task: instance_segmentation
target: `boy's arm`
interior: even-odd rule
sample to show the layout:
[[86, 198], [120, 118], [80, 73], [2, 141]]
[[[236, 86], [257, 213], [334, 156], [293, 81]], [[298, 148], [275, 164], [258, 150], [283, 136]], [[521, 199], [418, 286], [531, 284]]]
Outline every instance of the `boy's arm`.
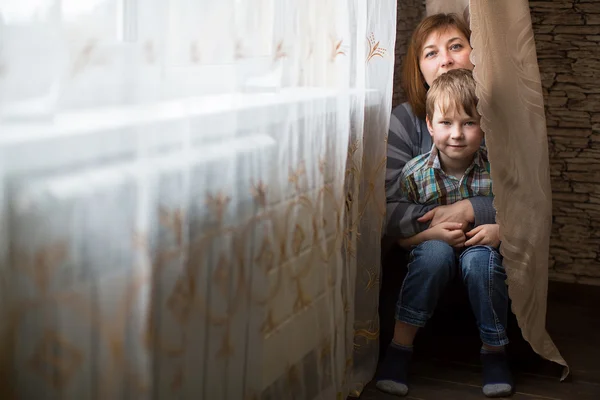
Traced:
[[[436, 205], [427, 205], [419, 204], [419, 191], [415, 181], [414, 172], [410, 170], [410, 167], [405, 166], [397, 180], [396, 187], [396, 193], [392, 197], [395, 201], [391, 203], [388, 196], [388, 213], [390, 210], [390, 206], [394, 207], [392, 213], [398, 216], [392, 219], [398, 221], [397, 230], [395, 236], [401, 238], [411, 238], [416, 236], [422, 241], [427, 240], [429, 234], [425, 234], [429, 227], [427, 223], [419, 223], [418, 218], [428, 211], [436, 207]], [[392, 227], [388, 226], [388, 235]], [[420, 238], [426, 238], [422, 240]]]
[[[416, 232], [416, 234], [408, 235], [406, 233], [400, 238], [398, 242], [400, 246], [406, 249], [416, 246], [428, 240], [432, 240], [433, 238], [432, 232], [434, 232], [432, 228], [428, 228], [424, 230]], [[418, 197], [418, 191], [415, 184], [406, 173], [406, 167], [402, 172], [400, 179], [400, 193], [402, 193], [407, 204], [415, 204]]]
[[430, 235], [431, 228], [421, 232], [415, 235], [408, 237], [399, 239], [398, 244], [403, 248], [408, 249], [412, 247], [417, 246], [422, 243], [428, 240], [431, 240]]
[[500, 244], [499, 225], [497, 224], [485, 224], [474, 228], [466, 233], [466, 237], [469, 239], [465, 242], [465, 246], [483, 245], [498, 248]]
[[416, 246], [426, 241], [433, 240], [438, 240], [443, 241], [454, 247], [459, 247], [464, 245], [466, 238], [465, 234], [462, 229], [462, 224], [454, 222], [444, 222], [417, 234], [406, 238], [399, 239], [397, 244], [406, 249]]

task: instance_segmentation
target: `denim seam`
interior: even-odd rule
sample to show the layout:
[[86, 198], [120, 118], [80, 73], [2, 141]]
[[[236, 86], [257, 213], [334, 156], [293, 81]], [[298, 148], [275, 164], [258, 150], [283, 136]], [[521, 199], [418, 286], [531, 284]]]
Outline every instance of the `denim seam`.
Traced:
[[[494, 342], [493, 344], [485, 343], [493, 346], [509, 344], [506, 334], [506, 329], [504, 329], [504, 334], [501, 335], [500, 322], [493, 304], [492, 295], [493, 294], [494, 260], [496, 256], [494, 247], [488, 246], [480, 246], [490, 249], [490, 256], [489, 256], [487, 269], [488, 275], [488, 298], [483, 301], [487, 302], [489, 307], [491, 308], [496, 332], [492, 334], [488, 334], [484, 335], [480, 330], [481, 339], [483, 340], [485, 335], [486, 341]], [[461, 263], [464, 253], [460, 255]]]
[[[409, 263], [407, 264], [407, 268], [408, 272], [404, 279], [400, 289], [399, 298], [396, 307], [396, 311], [395, 316], [396, 320], [400, 320], [398, 317], [400, 313], [399, 311], [402, 310], [406, 311], [410, 314], [423, 314], [419, 312], [403, 305], [402, 301], [403, 295], [403, 290], [405, 285], [406, 279], [410, 273], [410, 267], [412, 263], [413, 265], [414, 259], [414, 254], [415, 248], [409, 253]], [[416, 319], [409, 317], [410, 321], [400, 321], [402, 322], [420, 327], [424, 327], [426, 323], [422, 323], [419, 319], [418, 324]]]
[[414, 249], [410, 251], [409, 257], [409, 261], [407, 265], [407, 273], [404, 279], [403, 280], [400, 290], [399, 297], [396, 307], [396, 315], [398, 315], [398, 309], [404, 308], [403, 307], [402, 300], [404, 287], [405, 285], [406, 279], [410, 273], [410, 266], [413, 262], [414, 258], [413, 253], [414, 253]]
[[496, 331], [496, 339], [498, 343], [503, 343], [505, 340], [501, 338], [499, 326], [500, 322], [497, 315], [496, 310], [494, 309], [492, 297], [493, 293], [493, 287], [494, 263], [494, 259], [495, 255], [494, 251], [490, 251], [490, 254], [488, 264], [488, 299], [490, 303], [490, 306], [492, 310]]

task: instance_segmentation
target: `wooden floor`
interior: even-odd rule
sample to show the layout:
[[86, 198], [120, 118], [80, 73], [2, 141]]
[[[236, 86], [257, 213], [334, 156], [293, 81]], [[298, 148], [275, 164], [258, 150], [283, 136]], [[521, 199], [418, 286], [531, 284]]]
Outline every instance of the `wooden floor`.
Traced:
[[[516, 392], [511, 399], [547, 399], [600, 400], [600, 287], [595, 287], [558, 283], [550, 283], [547, 319], [547, 329], [571, 368], [571, 376], [564, 382], [559, 381], [561, 368], [538, 357], [521, 337], [515, 319], [508, 325], [513, 333], [508, 350], [516, 382]], [[406, 399], [441, 400], [455, 400], [483, 399], [478, 354], [479, 343], [476, 330], [467, 317], [452, 315], [456, 326], [468, 326], [472, 328], [456, 329], [453, 336], [435, 336], [441, 329], [424, 331], [415, 343], [415, 358], [412, 366], [409, 384], [410, 392]], [[362, 393], [361, 400], [391, 400], [399, 398], [378, 391], [371, 382]], [[446, 319], [443, 324], [452, 323]]]

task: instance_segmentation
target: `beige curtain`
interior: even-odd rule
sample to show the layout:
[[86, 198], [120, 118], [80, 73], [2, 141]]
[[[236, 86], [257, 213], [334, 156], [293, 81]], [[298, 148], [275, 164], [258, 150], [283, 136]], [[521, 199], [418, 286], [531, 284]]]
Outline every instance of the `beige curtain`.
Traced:
[[549, 241], [551, 226], [551, 193], [545, 117], [542, 91], [528, 2], [527, 0], [503, 1], [469, 0], [427, 0], [428, 15], [434, 12], [454, 12], [465, 15], [468, 6], [470, 13], [472, 56], [480, 110], [491, 162], [498, 222], [501, 226], [502, 252], [507, 273], [512, 309], [516, 316], [524, 337], [536, 352], [545, 358], [564, 366], [563, 379], [569, 374], [568, 366], [546, 331], [545, 324], [547, 301]]
[[426, 14], [429, 15], [440, 13], [456, 13], [465, 16], [468, 20], [469, 0], [426, 0]]

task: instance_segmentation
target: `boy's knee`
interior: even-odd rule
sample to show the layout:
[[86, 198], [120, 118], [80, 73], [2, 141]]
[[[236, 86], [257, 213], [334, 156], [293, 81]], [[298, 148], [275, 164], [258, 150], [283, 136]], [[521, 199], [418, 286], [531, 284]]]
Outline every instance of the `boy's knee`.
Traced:
[[495, 248], [488, 246], [474, 246], [466, 249], [462, 254], [460, 258], [460, 266], [464, 277], [476, 275], [484, 277], [488, 280], [489, 270], [497, 267], [502, 268], [501, 257]]
[[454, 248], [445, 242], [437, 240], [431, 240], [422, 243], [413, 250], [411, 264], [413, 264], [415, 268], [419, 268], [420, 270], [429, 274], [435, 274], [439, 273], [446, 274], [455, 263], [456, 257]]
[[441, 260], [454, 259], [455, 257], [455, 253], [454, 248], [447, 243], [443, 241], [437, 240], [430, 240], [422, 243], [415, 249], [415, 253], [422, 257], [429, 257], [435, 259], [443, 259]]

